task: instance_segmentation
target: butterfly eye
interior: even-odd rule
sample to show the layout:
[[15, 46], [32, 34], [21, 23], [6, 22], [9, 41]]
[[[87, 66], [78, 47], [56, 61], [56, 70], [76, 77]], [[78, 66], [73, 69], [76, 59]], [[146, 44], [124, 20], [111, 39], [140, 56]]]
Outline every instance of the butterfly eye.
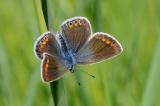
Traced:
[[69, 28], [72, 28], [73, 27], [73, 23], [71, 21], [69, 24]]

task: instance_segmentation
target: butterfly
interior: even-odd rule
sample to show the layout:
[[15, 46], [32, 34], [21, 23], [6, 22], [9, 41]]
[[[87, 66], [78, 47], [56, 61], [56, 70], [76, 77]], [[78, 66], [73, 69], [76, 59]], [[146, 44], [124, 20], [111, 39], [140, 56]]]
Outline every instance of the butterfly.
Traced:
[[84, 17], [76, 17], [68, 19], [61, 24], [61, 28], [59, 32], [55, 33], [48, 31], [41, 35], [36, 41], [34, 47], [35, 56], [41, 60], [41, 77], [44, 83], [45, 82], [50, 82], [55, 81], [61, 78], [67, 71], [74, 72], [74, 69], [76, 65], [85, 65], [100, 62], [104, 60], [109, 59], [118, 55], [123, 51], [123, 49], [120, 43], [113, 37], [106, 33], [100, 32], [92, 33], [92, 30], [91, 25], [88, 19]]

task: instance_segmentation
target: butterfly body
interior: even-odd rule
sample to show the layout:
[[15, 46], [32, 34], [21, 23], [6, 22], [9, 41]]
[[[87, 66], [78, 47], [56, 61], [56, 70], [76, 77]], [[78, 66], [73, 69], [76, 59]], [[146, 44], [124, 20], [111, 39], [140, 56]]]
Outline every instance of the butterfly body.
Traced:
[[47, 32], [43, 34], [39, 37], [35, 43], [34, 50], [36, 56], [42, 61], [41, 64], [41, 76], [43, 81], [45, 82], [49, 82], [57, 80], [61, 78], [68, 69], [70, 72], [74, 72], [74, 67], [77, 65], [85, 65], [100, 62], [109, 59], [118, 55], [123, 51], [121, 44], [113, 37], [108, 34], [101, 32], [99, 32], [92, 34], [92, 30], [89, 20], [84, 17], [75, 17], [70, 19], [69, 19], [62, 23], [60, 32], [56, 34], [51, 32]]
[[66, 43], [65, 42], [64, 38], [61, 36], [59, 37], [61, 46], [63, 53], [62, 51], [63, 55], [62, 53], [63, 56], [62, 56], [65, 61], [66, 61], [67, 67], [69, 71], [74, 72], [74, 66], [76, 63], [75, 54], [76, 53], [72, 52], [73, 51], [68, 48]]

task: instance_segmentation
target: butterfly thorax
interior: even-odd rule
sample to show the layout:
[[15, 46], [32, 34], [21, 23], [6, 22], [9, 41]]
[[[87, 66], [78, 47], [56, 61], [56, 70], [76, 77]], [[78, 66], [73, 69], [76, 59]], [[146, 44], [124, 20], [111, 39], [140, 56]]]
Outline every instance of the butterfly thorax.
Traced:
[[74, 53], [73, 54], [72, 50], [70, 50], [67, 46], [63, 37], [61, 35], [59, 39], [60, 39], [60, 40], [62, 51], [62, 53], [63, 57], [66, 62], [67, 67], [69, 71], [74, 72], [74, 67], [76, 63], [76, 61]]

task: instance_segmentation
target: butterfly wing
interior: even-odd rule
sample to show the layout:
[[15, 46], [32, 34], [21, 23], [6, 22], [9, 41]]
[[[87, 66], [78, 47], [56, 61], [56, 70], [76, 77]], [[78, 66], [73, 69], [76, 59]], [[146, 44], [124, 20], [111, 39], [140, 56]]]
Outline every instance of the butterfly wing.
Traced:
[[76, 17], [69, 19], [64, 22], [61, 26], [61, 34], [62, 36], [65, 40], [66, 44], [67, 44], [68, 48], [72, 50], [72, 52], [76, 54], [78, 50], [83, 46], [81, 45], [84, 45], [90, 36], [91, 34], [91, 27], [89, 21], [84, 17]]
[[35, 55], [40, 59], [44, 58], [43, 57], [43, 53], [48, 53], [54, 56], [59, 56], [61, 53], [59, 44], [56, 38], [56, 35], [54, 33], [50, 32], [47, 32], [45, 33], [41, 36], [40, 36], [36, 42], [34, 47]]
[[115, 56], [119, 54], [123, 51], [121, 44], [113, 37], [108, 34], [100, 32], [96, 32], [98, 33], [95, 33], [91, 39], [79, 50], [76, 56], [77, 62], [79, 64], [87, 64], [94, 63], [102, 61], [106, 59], [108, 59]]
[[59, 58], [55, 56], [53, 56], [47, 53], [44, 53], [43, 55], [43, 59], [41, 65], [41, 76], [43, 81], [45, 82], [49, 82], [57, 80], [61, 78], [67, 70], [65, 63], [65, 61], [60, 58]]

